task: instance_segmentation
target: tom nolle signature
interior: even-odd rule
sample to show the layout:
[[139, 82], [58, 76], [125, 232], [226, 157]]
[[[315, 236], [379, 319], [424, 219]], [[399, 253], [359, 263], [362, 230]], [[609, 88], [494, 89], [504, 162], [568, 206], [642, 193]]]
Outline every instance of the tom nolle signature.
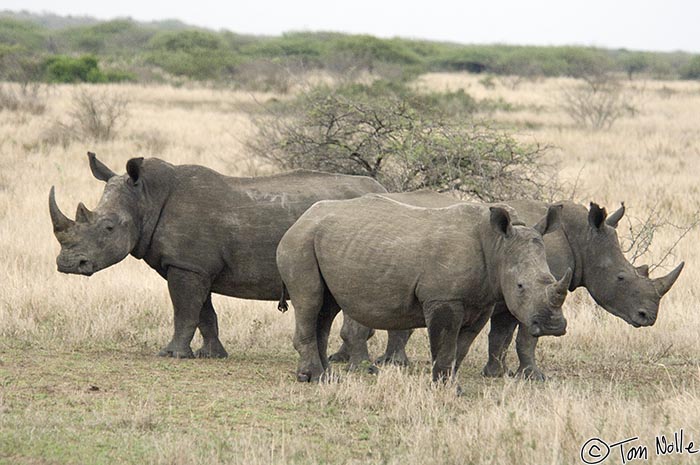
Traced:
[[609, 459], [613, 460], [617, 457], [622, 465], [635, 460], [647, 461], [652, 453], [657, 456], [676, 455], [689, 455], [700, 454], [700, 444], [696, 444], [688, 434], [687, 436], [682, 428], [670, 435], [663, 434], [655, 436], [653, 448], [640, 443], [639, 437], [633, 437], [610, 443], [596, 437], [587, 440], [581, 448], [580, 455], [582, 462], [588, 465], [600, 464]]

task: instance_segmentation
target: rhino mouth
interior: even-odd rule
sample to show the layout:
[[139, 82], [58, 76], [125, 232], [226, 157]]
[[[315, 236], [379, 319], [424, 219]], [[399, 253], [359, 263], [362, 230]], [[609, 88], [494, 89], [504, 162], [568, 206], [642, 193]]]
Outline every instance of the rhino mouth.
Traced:
[[644, 310], [638, 310], [631, 314], [624, 312], [622, 312], [617, 309], [609, 307], [605, 309], [610, 313], [619, 318], [623, 320], [627, 323], [635, 328], [646, 327], [654, 325], [656, 318], [651, 316], [650, 317], [650, 313]]
[[57, 267], [58, 271], [63, 273], [70, 274], [77, 274], [87, 276], [91, 276], [96, 271], [93, 263], [86, 259], [81, 258], [71, 263], [66, 263], [62, 261], [57, 261]]
[[531, 336], [535, 337], [539, 337], [548, 335], [553, 336], [561, 336], [566, 334], [567, 322], [563, 317], [555, 318], [538, 316], [534, 318], [528, 326], [528, 330]]

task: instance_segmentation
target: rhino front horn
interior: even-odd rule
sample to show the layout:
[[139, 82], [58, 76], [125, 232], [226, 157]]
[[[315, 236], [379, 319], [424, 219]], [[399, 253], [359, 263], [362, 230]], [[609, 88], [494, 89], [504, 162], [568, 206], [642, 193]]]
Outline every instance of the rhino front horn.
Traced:
[[679, 276], [684, 266], [684, 262], [681, 262], [677, 267], [664, 277], [657, 278], [653, 280], [655, 288], [660, 296], [664, 295], [668, 292], [675, 282]]
[[64, 231], [73, 225], [74, 221], [65, 216], [61, 211], [58, 206], [55, 199], [55, 190], [53, 185], [50, 190], [49, 199], [49, 207], [51, 219], [53, 224], [54, 232], [59, 232]]
[[572, 277], [573, 273], [570, 267], [566, 272], [562, 278], [558, 281], [552, 284], [548, 290], [548, 294], [549, 302], [552, 307], [560, 307], [562, 306], [566, 297], [567, 293]]

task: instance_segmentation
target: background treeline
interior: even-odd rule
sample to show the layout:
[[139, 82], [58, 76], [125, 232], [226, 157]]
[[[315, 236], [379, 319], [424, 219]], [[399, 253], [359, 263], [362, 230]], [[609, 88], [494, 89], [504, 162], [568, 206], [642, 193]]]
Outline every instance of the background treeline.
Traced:
[[242, 35], [227, 31], [215, 31], [192, 27], [177, 21], [141, 23], [126, 18], [104, 22], [85, 17], [64, 17], [24, 13], [0, 12], [0, 78], [6, 80], [62, 82], [105, 82], [122, 81], [157, 82], [172, 79], [229, 80], [267, 85], [266, 76], [285, 70], [290, 71], [321, 69], [341, 74], [366, 71], [390, 78], [410, 77], [426, 71], [465, 71], [528, 77], [549, 76], [585, 76], [614, 73], [624, 74], [631, 79], [640, 73], [652, 78], [700, 79], [700, 56], [682, 52], [662, 53], [567, 46], [551, 47], [495, 45], [467, 45], [395, 38], [382, 39], [366, 35], [351, 35], [327, 32], [293, 32], [274, 37]]

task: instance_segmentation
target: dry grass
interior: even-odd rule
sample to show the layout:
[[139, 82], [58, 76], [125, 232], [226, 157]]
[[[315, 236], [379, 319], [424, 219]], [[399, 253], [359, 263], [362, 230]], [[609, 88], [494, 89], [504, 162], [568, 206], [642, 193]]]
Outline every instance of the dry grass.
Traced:
[[[649, 448], [650, 463], [697, 463], [697, 455], [655, 456], [654, 436], [684, 428], [687, 439], [700, 444], [700, 314], [697, 307], [700, 294], [700, 231], [692, 231], [676, 252], [688, 264], [675, 287], [665, 296], [656, 326], [636, 330], [595, 307], [585, 292], [575, 292], [565, 304], [570, 328], [568, 336], [541, 340], [540, 365], [551, 378], [545, 383], [484, 379], [478, 374], [486, 358], [485, 332], [479, 337], [459, 376], [467, 396], [457, 399], [451, 390], [429, 384], [427, 338], [419, 331], [408, 346], [414, 365], [404, 370], [384, 369], [378, 377], [343, 373], [341, 382], [317, 386], [297, 384], [292, 377], [297, 358], [291, 344], [293, 314], [278, 314], [276, 304], [215, 297], [224, 342], [232, 357], [222, 361], [160, 359], [153, 354], [170, 339], [172, 317], [165, 282], [144, 264], [131, 258], [90, 278], [58, 274], [54, 266], [59, 247], [52, 234], [47, 207], [48, 188], [55, 183], [59, 205], [71, 213], [80, 200], [94, 208], [103, 185], [91, 177], [84, 153], [91, 149], [118, 172], [129, 157], [155, 155], [175, 163], [200, 163], [234, 176], [264, 174], [273, 169], [244, 153], [244, 139], [251, 133], [250, 108], [275, 95], [197, 88], [146, 87], [131, 85], [114, 88], [130, 101], [130, 120], [115, 139], [86, 146], [76, 141], [60, 147], [41, 145], [41, 131], [70, 108], [74, 87], [57, 87], [44, 114], [0, 113], [0, 463], [147, 463], [170, 464], [217, 463], [499, 463], [578, 464], [580, 446], [593, 435], [611, 442], [635, 436]], [[700, 128], [697, 123], [700, 84], [671, 82], [634, 83], [638, 116], [618, 120], [611, 131], [593, 132], [572, 126], [555, 98], [572, 81], [560, 79], [486, 88], [471, 75], [427, 75], [420, 83], [434, 89], [462, 87], [479, 98], [502, 98], [522, 109], [493, 115], [499, 120], [520, 128], [524, 136], [559, 147], [552, 155], [561, 163], [563, 179], [577, 186], [575, 198], [615, 207], [624, 199], [631, 215], [640, 217], [655, 204], [667, 209], [671, 220], [682, 224], [700, 209], [697, 167], [700, 162]], [[654, 240], [659, 248], [672, 244], [675, 231], [661, 231]], [[381, 350], [381, 336], [369, 346], [374, 355]], [[622, 463], [616, 454], [604, 463]], [[338, 347], [337, 331], [330, 345]]]

